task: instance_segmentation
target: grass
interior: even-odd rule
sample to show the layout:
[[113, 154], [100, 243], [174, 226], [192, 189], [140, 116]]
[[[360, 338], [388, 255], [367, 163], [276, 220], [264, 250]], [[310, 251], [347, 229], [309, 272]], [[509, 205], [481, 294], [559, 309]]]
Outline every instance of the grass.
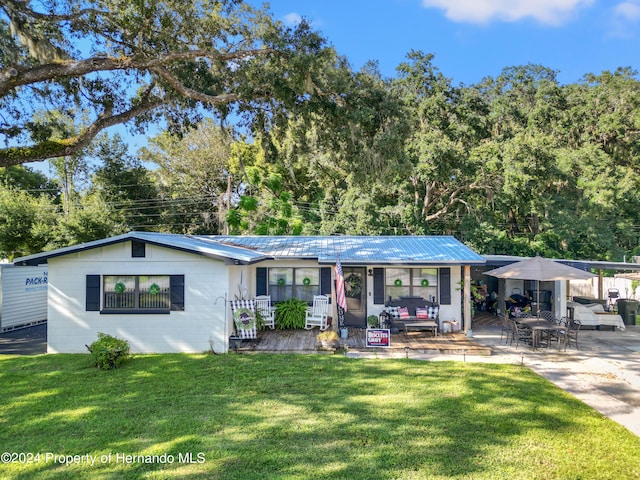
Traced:
[[[0, 467], [0, 479], [58, 478], [115, 479], [315, 479], [619, 479], [640, 478], [640, 439], [623, 428], [525, 368], [518, 366], [408, 360], [351, 359], [338, 355], [136, 355], [116, 371], [96, 371], [87, 355], [0, 356], [0, 427], [3, 451], [26, 454]], [[95, 465], [90, 465], [86, 458], [66, 459], [64, 455], [95, 455]]]

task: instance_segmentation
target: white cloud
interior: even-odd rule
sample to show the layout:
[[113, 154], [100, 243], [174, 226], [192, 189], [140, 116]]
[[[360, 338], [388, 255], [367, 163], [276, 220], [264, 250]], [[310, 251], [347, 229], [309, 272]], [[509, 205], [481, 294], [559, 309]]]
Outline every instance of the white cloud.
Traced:
[[433, 7], [444, 9], [446, 17], [454, 21], [474, 23], [485, 23], [495, 20], [514, 22], [529, 17], [545, 24], [558, 25], [568, 18], [571, 14], [580, 8], [590, 6], [595, 0], [422, 0], [423, 6], [429, 8]]
[[640, 4], [635, 2], [628, 1], [617, 4], [614, 10], [615, 16], [623, 20], [632, 21], [630, 22], [636, 21], [640, 19]]
[[616, 38], [624, 38], [626, 39], [635, 38], [637, 34], [637, 25], [640, 21], [640, 0], [627, 0], [616, 5], [613, 10], [613, 15], [610, 21], [609, 36]]
[[299, 25], [302, 20], [302, 16], [297, 13], [293, 12], [284, 16], [284, 23], [288, 26], [294, 26]]

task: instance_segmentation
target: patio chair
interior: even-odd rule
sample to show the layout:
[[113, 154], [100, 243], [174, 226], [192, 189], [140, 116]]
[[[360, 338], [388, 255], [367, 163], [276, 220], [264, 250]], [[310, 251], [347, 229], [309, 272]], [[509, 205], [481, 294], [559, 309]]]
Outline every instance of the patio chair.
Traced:
[[579, 350], [578, 341], [578, 335], [581, 325], [581, 321], [573, 319], [575, 320], [569, 320], [568, 325], [567, 333], [564, 340], [564, 346], [565, 352], [568, 345], [569, 347], [572, 341], [578, 351]]
[[533, 345], [533, 337], [532, 330], [524, 326], [519, 324], [514, 320], [512, 319], [512, 334], [511, 345], [514, 339], [516, 342], [516, 349], [521, 341], [526, 344]]
[[553, 312], [547, 310], [543, 310], [538, 312], [538, 318], [543, 319], [553, 323], [554, 322], [556, 321], [555, 314], [554, 316]]
[[323, 295], [315, 295], [311, 309], [307, 310], [305, 320], [305, 329], [310, 329], [318, 326], [321, 330], [325, 330], [329, 328], [328, 316], [329, 308], [329, 300], [327, 296]]
[[237, 336], [243, 339], [257, 339], [257, 325], [255, 304], [253, 300], [232, 300], [230, 302], [234, 323], [236, 328]]
[[509, 319], [507, 315], [501, 317], [501, 336], [500, 340], [502, 341], [504, 335], [505, 339], [505, 343], [510, 343], [511, 337], [513, 332], [511, 324], [511, 320]]
[[255, 297], [255, 303], [256, 311], [262, 319], [264, 327], [269, 327], [271, 330], [275, 329], [275, 312], [271, 305], [271, 295], [263, 295]]
[[[564, 345], [567, 335], [566, 330], [554, 330], [548, 330], [548, 346], [550, 346], [551, 342], [556, 341], [558, 349], [559, 350], [562, 345]], [[556, 323], [559, 327], [563, 327], [568, 328], [568, 317], [562, 317], [561, 319], [556, 321]]]
[[[546, 310], [542, 310], [538, 312], [537, 317], [542, 320], [545, 320], [555, 325], [556, 321], [555, 315], [550, 310]], [[544, 330], [540, 339], [542, 342], [546, 342], [548, 348], [553, 338], [554, 330]]]

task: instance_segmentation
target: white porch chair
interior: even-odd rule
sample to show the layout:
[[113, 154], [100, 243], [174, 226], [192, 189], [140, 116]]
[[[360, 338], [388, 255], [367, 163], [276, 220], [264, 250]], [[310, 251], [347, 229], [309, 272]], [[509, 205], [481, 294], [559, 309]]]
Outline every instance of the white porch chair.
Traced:
[[318, 326], [321, 330], [325, 330], [329, 328], [328, 318], [329, 316], [329, 298], [324, 295], [316, 295], [313, 300], [313, 304], [311, 308], [307, 310], [305, 321], [305, 329], [310, 329]]
[[275, 330], [275, 312], [271, 305], [271, 295], [263, 295], [255, 297], [255, 302], [256, 310], [262, 318], [265, 326]]
[[253, 300], [232, 300], [230, 302], [234, 323], [236, 328], [237, 336], [243, 339], [257, 339], [257, 328], [255, 304]]

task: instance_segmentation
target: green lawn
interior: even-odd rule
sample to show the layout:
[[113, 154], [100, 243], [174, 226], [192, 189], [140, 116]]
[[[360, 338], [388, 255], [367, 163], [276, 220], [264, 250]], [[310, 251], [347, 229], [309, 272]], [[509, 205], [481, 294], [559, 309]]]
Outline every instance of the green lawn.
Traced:
[[[340, 355], [202, 355], [136, 355], [117, 371], [96, 371], [87, 355], [0, 356], [0, 432], [3, 452], [15, 452], [13, 463], [0, 464], [0, 479], [88, 478], [92, 479], [151, 478], [273, 479], [431, 479], [454, 478], [477, 479], [640, 479], [640, 439], [522, 366], [403, 360], [350, 359]], [[67, 464], [64, 455], [79, 455]]]

